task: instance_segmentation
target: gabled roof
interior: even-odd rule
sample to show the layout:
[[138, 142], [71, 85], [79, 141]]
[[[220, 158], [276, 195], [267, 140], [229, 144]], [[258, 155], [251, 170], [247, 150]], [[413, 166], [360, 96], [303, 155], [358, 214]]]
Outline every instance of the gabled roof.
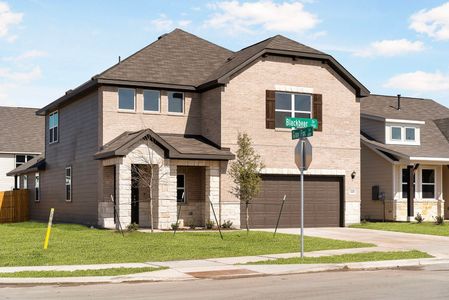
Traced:
[[363, 131], [361, 139], [363, 143], [404, 159], [420, 158], [431, 159], [441, 158], [442, 159], [449, 159], [449, 109], [433, 100], [407, 97], [401, 97], [401, 109], [398, 111], [398, 101], [397, 96], [371, 95], [368, 97], [361, 99], [361, 113], [365, 115], [377, 117], [383, 119], [392, 119], [414, 121], [424, 121], [424, 124], [419, 125], [421, 130], [420, 139], [420, 145], [407, 145], [385, 144], [368, 136]]
[[41, 153], [44, 151], [44, 126], [45, 118], [36, 115], [37, 108], [11, 107], [0, 107], [0, 153], [30, 153], [28, 154]]
[[39, 155], [30, 160], [11, 171], [7, 173], [7, 176], [11, 176], [30, 173], [30, 172], [34, 172], [40, 170], [44, 170], [45, 168], [45, 156], [43, 155]]
[[278, 55], [315, 60], [328, 64], [345, 80], [356, 90], [357, 96], [362, 97], [369, 95], [368, 89], [364, 86], [331, 56], [280, 35], [277, 35], [243, 49], [235, 53], [180, 29], [176, 29], [171, 32], [162, 36], [157, 40], [124, 60], [92, 78], [81, 86], [69, 91], [63, 96], [38, 111], [39, 114], [44, 114], [67, 102], [76, 100], [81, 94], [91, 90], [97, 86], [103, 84], [126, 86], [161, 88], [200, 92], [218, 86], [226, 84], [231, 76], [263, 55]]
[[95, 159], [103, 159], [115, 157], [125, 156], [144, 140], [150, 139], [154, 143], [164, 150], [165, 158], [178, 159], [216, 160], [230, 160], [234, 159], [234, 155], [226, 148], [221, 148], [211, 142], [202, 136], [196, 135], [164, 134], [162, 133], [158, 134], [149, 129], [146, 129], [134, 132], [125, 132], [103, 146], [103, 149], [95, 154]]

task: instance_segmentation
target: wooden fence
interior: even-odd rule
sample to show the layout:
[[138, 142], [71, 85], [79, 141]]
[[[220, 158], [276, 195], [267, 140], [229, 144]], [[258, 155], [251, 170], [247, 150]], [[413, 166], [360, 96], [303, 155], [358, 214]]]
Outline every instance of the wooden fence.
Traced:
[[10, 191], [0, 192], [0, 223], [21, 222], [29, 220], [29, 190], [16, 190]]

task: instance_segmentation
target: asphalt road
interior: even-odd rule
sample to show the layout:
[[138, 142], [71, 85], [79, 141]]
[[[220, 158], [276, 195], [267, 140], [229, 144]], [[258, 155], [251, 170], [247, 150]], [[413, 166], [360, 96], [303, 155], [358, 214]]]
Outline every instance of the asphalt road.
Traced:
[[176, 282], [144, 283], [106, 284], [100, 285], [13, 287], [0, 287], [0, 299], [109, 299], [203, 299], [258, 299], [359, 299], [407, 299], [449, 299], [449, 265], [436, 265], [428, 267], [397, 270], [330, 272], [296, 275], [246, 278], [221, 280], [203, 280]]

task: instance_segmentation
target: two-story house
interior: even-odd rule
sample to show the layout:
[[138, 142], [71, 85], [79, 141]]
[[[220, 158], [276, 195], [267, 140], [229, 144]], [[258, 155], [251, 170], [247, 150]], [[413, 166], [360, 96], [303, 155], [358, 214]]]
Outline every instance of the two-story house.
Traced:
[[22, 188], [27, 188], [27, 182], [21, 182], [19, 176], [7, 176], [7, 173], [13, 169], [20, 166], [30, 160], [34, 157], [43, 153], [44, 149], [44, 117], [36, 115], [37, 108], [13, 107], [0, 107], [0, 191], [7, 191]]
[[372, 95], [361, 100], [362, 162], [362, 218], [368, 219], [405, 221], [412, 220], [419, 213], [428, 221], [432, 221], [432, 217], [449, 215], [448, 203], [444, 201], [443, 195], [449, 195], [449, 109], [431, 100], [412, 98]]
[[260, 193], [250, 206], [250, 222], [252, 227], [273, 227], [284, 195], [287, 200], [280, 226], [292, 227], [300, 225], [299, 194], [299, 172], [294, 162], [294, 149], [297, 142], [291, 139], [290, 129], [284, 126], [286, 116], [318, 118], [319, 128], [310, 139], [313, 146], [313, 161], [307, 172], [305, 183], [305, 226], [342, 226], [360, 221], [361, 182], [360, 155], [360, 98], [369, 95], [369, 91], [331, 56], [279, 35], [267, 39], [236, 52], [228, 50], [184, 31], [176, 29], [81, 85], [37, 112], [46, 117], [45, 140], [45, 155], [13, 172], [28, 175], [29, 185], [34, 189], [34, 176], [39, 176], [39, 187], [31, 196], [31, 218], [45, 220], [51, 207], [55, 207], [55, 220], [97, 225], [113, 229], [119, 219], [123, 227], [134, 221], [143, 227], [150, 225], [149, 189], [141, 186], [135, 168], [154, 168], [158, 183], [154, 186], [153, 226], [164, 229], [175, 223], [178, 211], [184, 223], [202, 226], [213, 217], [209, 202], [213, 204], [221, 222], [229, 220], [239, 228], [241, 216], [239, 200], [231, 194], [232, 180], [227, 173], [237, 147], [238, 132], [247, 132], [265, 163]]

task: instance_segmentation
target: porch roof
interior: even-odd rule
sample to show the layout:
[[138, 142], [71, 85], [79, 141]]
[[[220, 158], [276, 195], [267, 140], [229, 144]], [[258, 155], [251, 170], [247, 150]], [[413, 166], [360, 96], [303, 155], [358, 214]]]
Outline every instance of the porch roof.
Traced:
[[44, 170], [45, 168], [45, 156], [43, 155], [39, 155], [28, 161], [18, 167], [7, 173], [7, 176], [11, 176], [25, 174], [32, 172], [35, 172], [39, 170]]
[[231, 160], [235, 157], [228, 148], [222, 148], [200, 135], [188, 135], [164, 133], [156, 133], [150, 129], [146, 129], [138, 131], [130, 132], [128, 131], [123, 133], [108, 143], [104, 145], [102, 149], [94, 155], [96, 159], [105, 159], [115, 157], [125, 156], [131, 151], [143, 140], [149, 139], [163, 150], [166, 158], [177, 159], [217, 160]]

